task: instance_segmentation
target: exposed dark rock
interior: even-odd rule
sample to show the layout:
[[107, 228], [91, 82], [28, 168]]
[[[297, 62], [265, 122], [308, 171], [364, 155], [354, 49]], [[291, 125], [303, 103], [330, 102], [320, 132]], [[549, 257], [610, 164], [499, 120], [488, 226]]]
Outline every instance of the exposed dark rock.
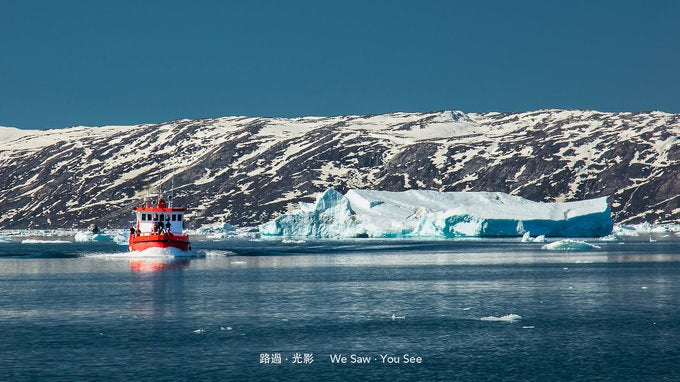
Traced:
[[26, 131], [25, 135], [0, 141], [0, 228], [32, 228], [85, 227], [93, 222], [103, 227], [125, 227], [133, 206], [139, 204], [148, 191], [162, 183], [167, 190], [174, 173], [175, 204], [187, 206], [192, 212], [191, 223], [195, 226], [221, 220], [238, 225], [255, 225], [296, 206], [299, 201], [313, 201], [314, 194], [332, 186], [341, 192], [354, 188], [391, 190], [430, 189], [445, 191], [502, 191], [539, 201], [568, 201], [609, 195], [616, 222], [679, 222], [680, 214], [680, 116], [666, 113], [603, 113], [588, 111], [542, 110], [524, 113], [463, 113], [459, 112], [403, 113], [369, 116], [312, 117], [291, 119], [235, 117], [195, 120], [178, 120], [162, 124], [121, 127], [74, 128], [43, 131]]

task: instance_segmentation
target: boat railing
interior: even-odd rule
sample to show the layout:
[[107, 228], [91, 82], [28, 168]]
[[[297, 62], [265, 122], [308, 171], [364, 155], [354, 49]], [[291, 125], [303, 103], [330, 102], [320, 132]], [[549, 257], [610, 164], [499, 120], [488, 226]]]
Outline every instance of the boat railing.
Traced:
[[134, 235], [131, 233], [129, 234], [135, 237], [156, 236], [167, 236], [184, 237], [188, 237], [188, 234], [184, 233], [180, 233], [172, 232], [168, 233], [166, 232], [162, 233], [148, 232], [142, 232], [138, 234], [134, 234]]

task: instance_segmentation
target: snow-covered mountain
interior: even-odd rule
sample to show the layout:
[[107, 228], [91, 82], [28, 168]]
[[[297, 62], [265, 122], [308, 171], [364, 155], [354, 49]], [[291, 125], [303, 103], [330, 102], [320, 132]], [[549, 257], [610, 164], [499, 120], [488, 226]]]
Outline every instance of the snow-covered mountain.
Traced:
[[544, 110], [521, 113], [465, 113], [454, 111], [356, 116], [281, 118], [227, 117], [130, 126], [78, 127], [40, 131], [0, 128], [0, 228], [38, 228], [84, 226], [95, 222], [101, 226], [123, 226], [131, 219], [130, 209], [154, 187], [175, 177], [175, 202], [193, 209], [193, 226], [219, 221], [240, 225], [257, 225], [297, 206], [297, 201], [314, 202], [315, 194], [333, 186], [342, 193], [351, 188], [389, 190], [426, 189], [444, 191], [501, 191], [536, 201], [568, 201], [609, 195], [615, 222], [678, 222], [680, 218], [680, 115], [660, 112], [636, 113], [604, 113], [592, 111]]

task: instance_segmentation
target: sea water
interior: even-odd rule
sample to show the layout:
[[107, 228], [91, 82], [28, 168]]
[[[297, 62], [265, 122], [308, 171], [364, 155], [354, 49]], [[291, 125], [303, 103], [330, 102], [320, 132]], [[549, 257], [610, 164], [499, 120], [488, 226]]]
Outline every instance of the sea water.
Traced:
[[177, 258], [160, 254], [129, 256], [123, 247], [110, 243], [0, 243], [0, 381], [172, 380], [279, 380], [348, 381], [352, 380], [543, 381], [571, 380], [643, 381], [680, 380], [680, 238], [672, 235], [651, 241], [641, 238], [619, 241], [589, 241], [601, 248], [582, 252], [542, 251], [543, 243], [520, 243], [518, 239], [494, 240], [445, 240], [263, 241], [233, 240], [192, 242], [197, 258]]

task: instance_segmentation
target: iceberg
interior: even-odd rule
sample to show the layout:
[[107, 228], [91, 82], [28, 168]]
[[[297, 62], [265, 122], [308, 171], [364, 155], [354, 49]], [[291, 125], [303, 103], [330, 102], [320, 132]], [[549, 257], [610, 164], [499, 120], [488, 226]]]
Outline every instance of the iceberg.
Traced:
[[323, 238], [340, 237], [357, 237], [366, 236], [365, 228], [350, 205], [350, 200], [332, 188], [330, 188], [317, 198], [315, 203], [300, 203], [300, 208], [290, 213], [284, 214], [259, 227], [260, 234], [270, 236], [298, 236]]
[[344, 195], [331, 188], [320, 195], [314, 203], [301, 203], [297, 210], [283, 214], [257, 228], [262, 236], [294, 236], [328, 238], [373, 237], [377, 238], [398, 237], [488, 237], [521, 236], [528, 232], [537, 236], [566, 237], [599, 237], [608, 235], [612, 232], [613, 224], [607, 197], [588, 200], [559, 203], [548, 203], [534, 202], [520, 197], [498, 192], [446, 192], [415, 190], [400, 192], [361, 190], [350, 190]]

